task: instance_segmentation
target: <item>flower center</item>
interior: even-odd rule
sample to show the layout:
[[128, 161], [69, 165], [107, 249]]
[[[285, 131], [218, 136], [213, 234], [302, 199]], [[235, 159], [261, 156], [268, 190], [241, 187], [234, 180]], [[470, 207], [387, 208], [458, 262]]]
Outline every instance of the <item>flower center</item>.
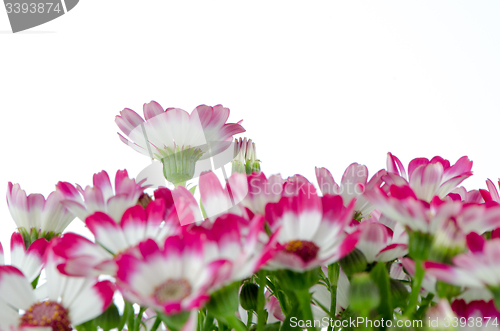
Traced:
[[294, 254], [300, 257], [304, 262], [308, 262], [316, 258], [319, 248], [316, 244], [310, 241], [300, 240], [292, 240], [284, 245], [286, 252]]
[[186, 279], [168, 279], [167, 281], [155, 288], [154, 295], [160, 304], [172, 301], [180, 301], [185, 298], [191, 294], [191, 286]]
[[30, 307], [20, 319], [20, 326], [40, 326], [51, 327], [53, 331], [71, 331], [70, 322], [68, 315], [68, 310], [58, 303], [53, 301], [46, 301], [42, 302], [37, 302]]

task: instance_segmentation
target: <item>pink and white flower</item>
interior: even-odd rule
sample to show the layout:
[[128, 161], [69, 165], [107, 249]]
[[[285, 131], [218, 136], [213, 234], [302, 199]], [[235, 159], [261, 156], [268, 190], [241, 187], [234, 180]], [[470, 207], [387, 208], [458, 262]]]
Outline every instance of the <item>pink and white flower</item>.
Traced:
[[[33, 290], [30, 282], [20, 270], [12, 266], [0, 266], [0, 330], [9, 330], [26, 327], [48, 327], [52, 330], [61, 330], [70, 331], [73, 327], [96, 317], [106, 310], [112, 301], [114, 290], [114, 285], [108, 281], [99, 282], [95, 279], [70, 277], [63, 276], [56, 270], [56, 258], [49, 252], [45, 269], [47, 277], [47, 282], [39, 288]], [[24, 314], [20, 316], [18, 310], [25, 310]], [[42, 287], [47, 295], [42, 295]], [[57, 241], [58, 237], [52, 240]]]
[[356, 248], [360, 250], [366, 258], [367, 262], [370, 263], [378, 261], [386, 262], [394, 260], [399, 257], [406, 255], [408, 251], [407, 237], [403, 236], [404, 231], [401, 226], [395, 225], [399, 232], [395, 234], [391, 229], [375, 220], [366, 220], [368, 221], [361, 222], [358, 227], [360, 234], [359, 240]]
[[[48, 243], [46, 239], [42, 238], [36, 240], [26, 249], [22, 234], [15, 232], [11, 235], [10, 250], [11, 265], [19, 269], [31, 283], [37, 278], [41, 271], [44, 264], [45, 251], [47, 247]], [[0, 266], [5, 264], [2, 247], [0, 243]]]
[[146, 209], [139, 205], [134, 206], [126, 210], [118, 224], [107, 214], [100, 212], [94, 213], [86, 218], [86, 225], [94, 235], [96, 244], [83, 237], [72, 233], [65, 234], [54, 248], [54, 252], [65, 260], [58, 267], [62, 273], [75, 276], [82, 276], [106, 274], [115, 275], [116, 269], [113, 260], [115, 256], [149, 238], [153, 239], [159, 242], [164, 242], [166, 237], [180, 231], [176, 213], [171, 213], [173, 220], [168, 218], [164, 221], [166, 205], [162, 198], [149, 203]]
[[467, 191], [464, 186], [460, 186], [451, 191], [448, 195], [450, 197], [454, 200], [460, 200], [467, 203], [484, 203], [485, 201], [482, 196], [480, 190], [473, 190]]
[[46, 200], [42, 194], [31, 194], [27, 196], [25, 191], [21, 189], [20, 185], [8, 182], [7, 201], [10, 213], [18, 228], [22, 228], [28, 231], [35, 229], [43, 235], [50, 232], [57, 234], [61, 233], [71, 222], [75, 217], [61, 202], [65, 197], [58, 191], [51, 192]]
[[[284, 181], [279, 174], [273, 175], [267, 178], [263, 172], [259, 173], [253, 173], [247, 176], [243, 174], [233, 174], [234, 180], [230, 180], [231, 186], [231, 192], [240, 200], [240, 205], [247, 208], [254, 214], [265, 215], [265, 206], [269, 203], [279, 202], [283, 192]], [[243, 179], [247, 182], [245, 183], [242, 179]]]
[[472, 162], [465, 156], [461, 157], [455, 164], [451, 166], [449, 161], [437, 156], [429, 160], [425, 158], [419, 158], [413, 159], [408, 165], [408, 176], [404, 167], [399, 159], [390, 153], [388, 153], [387, 160], [387, 175], [382, 178], [389, 185], [409, 185], [413, 190], [418, 198], [430, 202], [435, 195], [442, 199], [462, 182], [471, 175]]
[[[493, 201], [497, 203], [500, 203], [500, 196], [493, 182], [489, 179], [487, 179], [486, 183], [488, 190], [480, 189], [479, 191], [485, 201], [490, 202], [488, 201]], [[499, 179], [498, 184], [500, 187], [500, 181]]]
[[336, 183], [331, 174], [326, 168], [315, 168], [317, 180], [321, 191], [323, 195], [328, 194], [341, 195], [345, 204], [349, 204], [354, 199], [356, 199], [355, 212], [360, 217], [365, 218], [376, 208], [364, 198], [364, 192], [380, 186], [382, 183], [382, 178], [386, 173], [385, 169], [378, 172], [368, 181], [368, 170], [366, 166], [356, 163], [352, 163], [344, 172], [340, 186]]
[[427, 271], [427, 273], [442, 281], [458, 286], [475, 287], [496, 287], [500, 286], [500, 239], [495, 239], [487, 241], [482, 237], [476, 233], [470, 233], [467, 237], [467, 242], [470, 252], [461, 254], [453, 257], [452, 261], [453, 265], [448, 265], [440, 263], [428, 261], [424, 263], [424, 267]]
[[500, 311], [495, 306], [493, 300], [486, 301], [482, 300], [476, 300], [468, 302], [462, 299], [452, 301], [451, 308], [460, 320], [460, 318], [464, 319], [468, 322], [475, 321], [461, 328], [465, 330], [487, 330], [496, 331], [499, 329], [500, 321]]
[[118, 269], [117, 274], [117, 285], [126, 299], [154, 309], [166, 314], [170, 314], [197, 309], [201, 307], [208, 301], [211, 290], [227, 278], [220, 278], [221, 268], [228, 262], [224, 260], [219, 260], [206, 263], [204, 259], [202, 237], [194, 234], [190, 235], [184, 234], [184, 236], [169, 236], [161, 249], [156, 242], [151, 239], [141, 242], [138, 246], [138, 252], [123, 253], [117, 260]]
[[[219, 216], [223, 214], [230, 213], [240, 216], [248, 217], [245, 209], [239, 204], [244, 198], [247, 185], [246, 175], [242, 174], [234, 174], [229, 178], [225, 187], [223, 188], [217, 176], [212, 171], [208, 171], [202, 173], [199, 179], [199, 187], [202, 205], [208, 219], [213, 221]], [[237, 187], [241, 189], [232, 189]]]
[[160, 161], [166, 153], [179, 149], [198, 148], [204, 153], [210, 150], [210, 155], [215, 155], [228, 148], [235, 134], [246, 132], [239, 123], [226, 123], [230, 113], [229, 109], [219, 105], [213, 107], [202, 105], [195, 108], [191, 114], [179, 108], [168, 108], [164, 110], [157, 102], [151, 101], [143, 106], [144, 119], [133, 110], [125, 108], [115, 120], [119, 128], [130, 140], [119, 134], [120, 140], [138, 152], [148, 156], [153, 156]]
[[359, 231], [346, 236], [345, 227], [352, 221], [355, 199], [345, 208], [341, 196], [328, 194], [318, 198], [313, 185], [301, 176], [297, 175], [287, 182], [288, 188], [288, 193], [295, 192], [294, 195], [282, 197], [277, 203], [269, 203], [266, 207], [266, 218], [273, 232], [278, 231], [276, 256], [269, 262], [267, 267], [271, 269], [291, 269], [299, 272], [335, 262], [352, 251], [358, 242]]
[[379, 188], [366, 192], [365, 196], [379, 210], [387, 217], [400, 223], [411, 230], [426, 233], [434, 234], [447, 219], [454, 218], [460, 230], [465, 234], [467, 234], [473, 231], [480, 233], [492, 230], [500, 226], [500, 209], [498, 205], [494, 204], [486, 204], [464, 203], [457, 201], [450, 200], [444, 201], [435, 196], [430, 203], [419, 199], [414, 191], [407, 185], [399, 186], [395, 185], [391, 185], [387, 191]]
[[205, 260], [209, 262], [222, 259], [229, 260], [232, 264], [230, 279], [233, 281], [240, 280], [250, 277], [256, 272], [261, 269], [272, 256], [275, 243], [276, 236], [268, 238], [264, 229], [264, 218], [260, 215], [256, 215], [253, 219], [249, 221], [239, 216], [232, 214], [226, 214], [217, 218], [210, 228], [201, 227], [192, 229], [192, 231], [200, 231], [205, 234], [207, 240], [204, 245]]
[[146, 187], [141, 186], [142, 182], [136, 183], [134, 179], [129, 178], [126, 170], [118, 170], [115, 177], [114, 191], [109, 177], [106, 171], [102, 171], [93, 175], [93, 187], [88, 186], [84, 189], [79, 185], [74, 186], [67, 182], [60, 182], [56, 185], [57, 191], [61, 193], [64, 198], [62, 202], [65, 206], [81, 220], [85, 222], [85, 219], [90, 215], [98, 211], [106, 213], [117, 222], [120, 220], [125, 210], [137, 204], [140, 197]]

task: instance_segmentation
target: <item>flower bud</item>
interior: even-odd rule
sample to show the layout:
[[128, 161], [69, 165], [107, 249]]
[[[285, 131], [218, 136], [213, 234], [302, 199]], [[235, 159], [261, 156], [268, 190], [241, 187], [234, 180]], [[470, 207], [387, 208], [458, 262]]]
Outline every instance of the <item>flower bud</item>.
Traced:
[[353, 274], [359, 272], [365, 271], [367, 266], [367, 261], [365, 256], [360, 250], [356, 248], [343, 258], [339, 260], [340, 266], [345, 273], [348, 277]]
[[240, 301], [240, 305], [246, 310], [256, 310], [257, 308], [258, 295], [259, 287], [257, 284], [253, 283], [245, 283], [242, 288], [239, 297]]
[[392, 300], [393, 306], [396, 307], [401, 307], [406, 306], [406, 304], [409, 294], [408, 290], [402, 282], [396, 279], [390, 278], [390, 289]]
[[360, 312], [368, 312], [375, 308], [379, 305], [381, 300], [378, 288], [368, 273], [364, 272], [353, 275], [350, 285], [349, 298], [350, 307], [354, 310]]
[[431, 234], [413, 231], [412, 231], [408, 233], [409, 235], [409, 253], [410, 257], [414, 260], [427, 260], [429, 253], [433, 240], [433, 238]]
[[255, 143], [252, 142], [252, 139], [243, 138], [235, 139], [234, 158], [232, 165], [232, 173], [238, 172], [239, 173], [245, 173], [249, 175], [255, 172], [260, 172], [260, 161], [256, 157], [256, 150]]

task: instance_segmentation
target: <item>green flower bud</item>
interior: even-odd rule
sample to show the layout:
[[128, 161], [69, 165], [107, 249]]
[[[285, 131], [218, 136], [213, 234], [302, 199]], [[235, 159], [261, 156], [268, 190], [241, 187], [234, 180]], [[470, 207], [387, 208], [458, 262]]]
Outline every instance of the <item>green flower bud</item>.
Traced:
[[431, 234], [419, 232], [409, 232], [409, 254], [412, 259], [417, 260], [422, 260], [420, 261], [427, 260], [429, 254], [430, 249], [432, 246], [433, 238]]
[[396, 307], [402, 307], [406, 306], [407, 301], [409, 294], [408, 290], [402, 282], [398, 280], [390, 278], [390, 289], [392, 300], [393, 306]]
[[256, 310], [257, 308], [257, 302], [259, 287], [257, 284], [253, 283], [245, 283], [242, 288], [239, 297], [240, 301], [240, 305], [246, 310]]
[[368, 312], [377, 307], [380, 303], [381, 298], [380, 297], [379, 291], [377, 286], [368, 273], [364, 272], [353, 275], [350, 285], [349, 298], [350, 307], [354, 310], [360, 312]]
[[365, 256], [360, 250], [356, 248], [350, 253], [339, 260], [340, 266], [345, 273], [349, 277], [355, 273], [365, 271], [367, 267], [367, 261]]

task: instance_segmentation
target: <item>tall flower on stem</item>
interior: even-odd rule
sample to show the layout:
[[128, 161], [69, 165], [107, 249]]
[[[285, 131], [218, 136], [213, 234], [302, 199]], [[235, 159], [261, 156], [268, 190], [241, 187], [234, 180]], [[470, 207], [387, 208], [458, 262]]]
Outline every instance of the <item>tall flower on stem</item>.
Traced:
[[34, 240], [44, 237], [48, 239], [60, 234], [71, 222], [76, 217], [61, 203], [64, 198], [63, 194], [57, 191], [51, 192], [46, 200], [42, 194], [31, 194], [27, 196], [25, 191], [21, 189], [20, 185], [9, 182], [7, 193], [7, 203], [13, 219], [23, 237], [26, 247], [28, 247]]
[[138, 152], [163, 162], [165, 179], [175, 184], [182, 184], [194, 177], [195, 165], [199, 159], [218, 154], [229, 147], [234, 135], [245, 131], [239, 123], [226, 123], [229, 116], [229, 109], [219, 105], [213, 107], [202, 105], [195, 108], [191, 114], [179, 108], [168, 108], [164, 110], [157, 102], [152, 101], [143, 105], [144, 119], [131, 109], [125, 108], [115, 120], [120, 130], [131, 139], [129, 140], [119, 134], [121, 140], [126, 144]]

